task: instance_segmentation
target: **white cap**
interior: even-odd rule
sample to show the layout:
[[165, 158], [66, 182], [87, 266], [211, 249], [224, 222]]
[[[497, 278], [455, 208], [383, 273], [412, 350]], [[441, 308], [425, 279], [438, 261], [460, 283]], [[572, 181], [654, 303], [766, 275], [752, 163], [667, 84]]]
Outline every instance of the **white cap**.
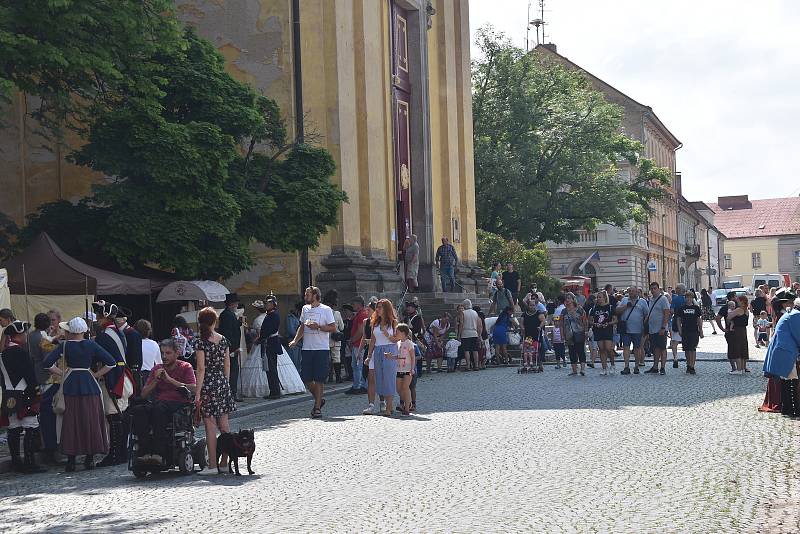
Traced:
[[59, 325], [60, 328], [65, 331], [74, 334], [86, 333], [89, 329], [84, 319], [80, 317], [75, 317], [67, 322], [60, 322]]

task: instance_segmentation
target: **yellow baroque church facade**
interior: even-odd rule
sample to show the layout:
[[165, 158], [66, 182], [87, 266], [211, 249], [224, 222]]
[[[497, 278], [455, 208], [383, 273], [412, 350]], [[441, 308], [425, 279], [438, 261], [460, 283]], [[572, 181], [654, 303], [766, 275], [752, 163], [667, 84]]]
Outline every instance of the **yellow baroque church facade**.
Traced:
[[[350, 198], [340, 211], [338, 225], [322, 238], [318, 249], [289, 254], [255, 246], [256, 267], [226, 281], [230, 290], [255, 297], [269, 291], [289, 297], [310, 281], [325, 289], [336, 288], [344, 295], [392, 294], [403, 290], [401, 252], [405, 236], [416, 234], [420, 244], [420, 290], [433, 291], [440, 286], [433, 256], [443, 236], [451, 239], [462, 261], [458, 279], [466, 289], [476, 290], [481, 282], [477, 261], [471, 106], [469, 2], [465, 0], [175, 0], [179, 19], [193, 26], [225, 56], [229, 73], [277, 102], [285, 116], [290, 136], [303, 135], [331, 151], [338, 168], [333, 179]], [[6, 126], [0, 137], [0, 210], [20, 224], [43, 203], [60, 199], [75, 200], [88, 194], [92, 183], [103, 178], [67, 163], [58, 149], [45, 150], [26, 111], [36, 104], [21, 94], [6, 113]]]

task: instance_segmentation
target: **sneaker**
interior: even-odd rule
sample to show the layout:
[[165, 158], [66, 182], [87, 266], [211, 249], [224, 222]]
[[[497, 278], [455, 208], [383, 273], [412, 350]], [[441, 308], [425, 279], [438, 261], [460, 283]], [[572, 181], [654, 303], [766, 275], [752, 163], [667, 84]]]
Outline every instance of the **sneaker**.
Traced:
[[374, 410], [374, 405], [373, 403], [369, 403], [367, 408], [365, 408], [362, 412], [362, 414], [366, 415], [370, 415], [373, 414]]
[[387, 407], [386, 402], [387, 401], [380, 401], [380, 412], [385, 412]]
[[201, 470], [200, 470], [193, 472], [197, 475], [202, 476], [216, 475], [220, 474], [217, 467], [206, 466], [206, 467]]
[[663, 368], [661, 368], [659, 372], [660, 375], [665, 375], [665, 369]]
[[595, 368], [595, 367], [594, 363], [587, 363], [587, 366], [590, 368]]
[[624, 367], [620, 373], [622, 375], [630, 375], [631, 373], [631, 371], [629, 367]]
[[607, 376], [607, 371], [606, 369], [602, 369], [600, 375], [603, 376]]
[[633, 373], [634, 374], [638, 375], [639, 373], [640, 375], [640, 371], [639, 367], [635, 367]]
[[643, 373], [647, 374], [656, 374], [659, 372], [657, 367], [652, 367]]
[[731, 370], [727, 373], [732, 375], [739, 374], [741, 373], [737, 370]]
[[676, 369], [679, 368], [679, 364], [677, 360], [674, 360], [673, 363], [672, 367]]

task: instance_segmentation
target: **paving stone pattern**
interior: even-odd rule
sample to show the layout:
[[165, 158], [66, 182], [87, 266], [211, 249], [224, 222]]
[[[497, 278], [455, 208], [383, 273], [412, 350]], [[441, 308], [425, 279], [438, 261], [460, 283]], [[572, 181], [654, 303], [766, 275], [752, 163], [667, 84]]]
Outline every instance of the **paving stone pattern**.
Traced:
[[309, 420], [310, 404], [296, 404], [234, 420], [233, 428], [255, 426], [258, 446], [252, 476], [185, 476], [166, 474], [139, 482], [123, 468], [66, 474], [53, 472], [26, 478], [11, 474], [0, 477], [0, 511], [4, 532], [103, 532], [108, 531], [213, 532], [800, 532], [800, 424], [778, 415], [757, 413], [766, 382], [756, 371], [746, 376], [729, 376], [727, 362], [699, 362], [696, 377], [668, 368], [666, 376], [602, 376], [594, 369], [585, 377], [569, 377], [549, 366], [543, 375], [518, 375], [513, 368], [422, 377], [419, 384], [419, 415], [405, 420], [359, 415], [366, 398], [340, 395], [330, 398], [322, 420]]

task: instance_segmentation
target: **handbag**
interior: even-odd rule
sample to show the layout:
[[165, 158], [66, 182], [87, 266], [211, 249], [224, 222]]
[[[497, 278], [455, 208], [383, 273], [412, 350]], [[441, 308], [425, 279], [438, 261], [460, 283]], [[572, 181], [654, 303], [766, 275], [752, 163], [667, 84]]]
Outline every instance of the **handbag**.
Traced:
[[621, 335], [627, 334], [627, 321], [635, 308], [638, 304], [638, 298], [636, 302], [631, 308], [628, 313], [627, 319], [621, 319], [620, 320], [617, 325], [617, 333]]
[[64, 381], [66, 372], [66, 360], [65, 356], [67, 343], [65, 341], [62, 352], [62, 356], [59, 361], [59, 368], [62, 372], [61, 377], [61, 384], [58, 385], [58, 389], [55, 393], [52, 399], [52, 410], [54, 414], [59, 415], [65, 413], [66, 408], [64, 394]]
[[507, 334], [508, 340], [508, 344], [511, 345], [520, 345], [521, 341], [521, 337], [519, 333], [517, 332], [510, 332]]

